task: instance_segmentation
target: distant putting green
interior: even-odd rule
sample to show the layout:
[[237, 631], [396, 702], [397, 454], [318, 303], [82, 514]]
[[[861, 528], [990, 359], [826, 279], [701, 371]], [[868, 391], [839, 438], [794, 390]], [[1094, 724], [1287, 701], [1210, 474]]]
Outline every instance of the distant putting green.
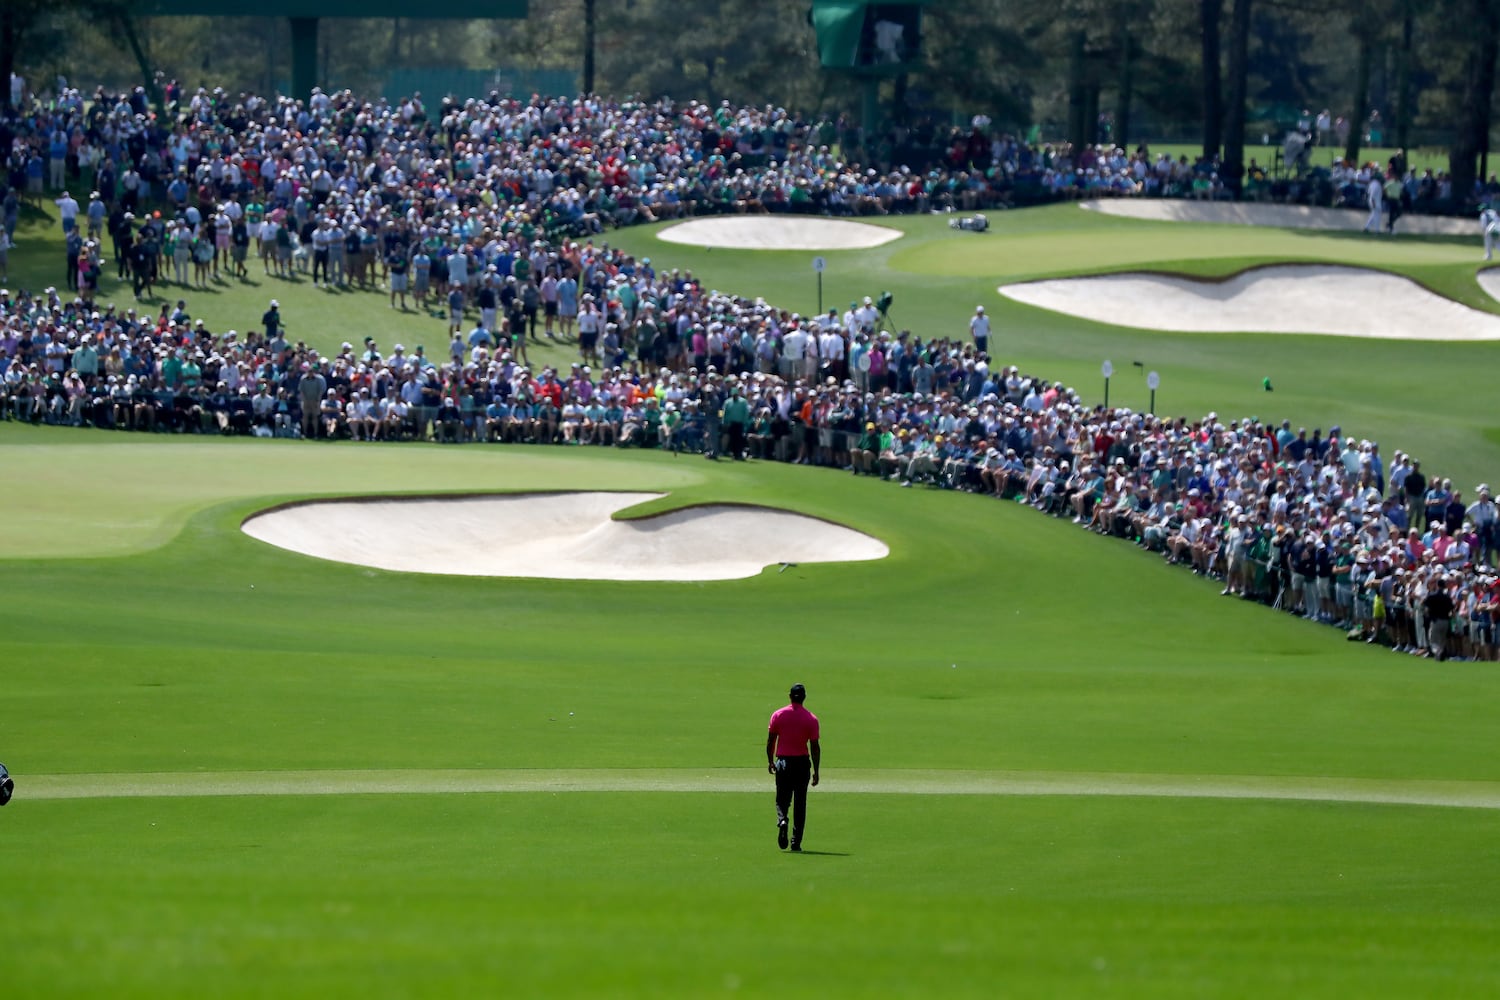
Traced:
[[1174, 262], [1193, 260], [1203, 262], [1191, 271], [1237, 270], [1246, 258], [1290, 257], [1304, 262], [1352, 263], [1395, 271], [1414, 265], [1463, 263], [1472, 273], [1475, 256], [1472, 247], [1438, 241], [1397, 246], [1375, 242], [1351, 246], [1348, 238], [1316, 233], [1298, 236], [1294, 247], [1288, 247], [1287, 233], [1235, 227], [1186, 226], [1172, 223], [1138, 223], [1138, 225], [1172, 227], [1169, 231], [1139, 234], [1137, 240], [1111, 241], [1105, 248], [1096, 248], [1098, 234], [1070, 232], [1040, 235], [1020, 245], [975, 248], [947, 240], [938, 247], [904, 249], [891, 260], [891, 267], [919, 274], [978, 276], [993, 274], [1003, 265], [1005, 273], [1019, 277], [1078, 270], [1077, 261], [1089, 260], [1089, 270], [1135, 269], [1157, 265], [1169, 270], [1184, 270]]
[[[9, 995], [212, 996], [997, 996], [1485, 996], [1500, 992], [1500, 861], [1494, 860], [1500, 763], [1490, 752], [1500, 675], [1487, 664], [1419, 663], [1238, 601], [1152, 556], [1010, 504], [797, 467], [585, 448], [258, 442], [27, 427], [0, 423], [4, 697], [0, 758], [17, 774], [18, 798], [0, 813], [9, 873], [0, 906]], [[1141, 368], [1162, 371], [1161, 410], [1286, 417], [1412, 448], [1437, 472], [1486, 477], [1500, 468], [1500, 428], [1489, 383], [1500, 347], [1288, 336], [1163, 334], [1122, 329], [1005, 302], [994, 287], [1019, 277], [1155, 268], [1221, 275], [1273, 260], [1336, 260], [1399, 272], [1479, 309], [1500, 309], [1475, 282], [1479, 248], [1459, 239], [1369, 240], [1217, 227], [1181, 243], [1172, 226], [1103, 218], [1063, 207], [997, 214], [991, 235], [954, 233], [942, 217], [879, 220], [908, 234], [879, 249], [826, 252], [825, 307], [891, 289], [894, 326], [961, 337], [976, 303], [997, 316], [997, 356], [1100, 395], [1099, 362], [1114, 359], [1113, 402], [1145, 406]], [[743, 581], [634, 583], [415, 575], [312, 559], [246, 537], [240, 523], [271, 504], [308, 497], [556, 490], [663, 493], [642, 511], [712, 503], [751, 503], [832, 520], [885, 542], [884, 560], [774, 567]], [[250, 326], [273, 287], [296, 334], [324, 347], [365, 336], [436, 346], [441, 320], [398, 315], [375, 294], [338, 296], [280, 283], [187, 297], [219, 328]], [[761, 747], [765, 721], [796, 680], [824, 725], [825, 783], [813, 792], [806, 855], [778, 852]], [[671, 249], [642, 228], [607, 238], [719, 287], [809, 311], [817, 305], [810, 253]], [[57, 240], [35, 224], [12, 255], [12, 287], [50, 274]], [[1215, 254], [1213, 235], [1254, 245]]]
[[[948, 216], [882, 217], [879, 223], [904, 229], [905, 238], [876, 249], [824, 252], [823, 307], [843, 309], [862, 296], [892, 290], [891, 329], [966, 339], [968, 315], [983, 303], [995, 324], [990, 347], [997, 360], [1079, 388], [1091, 403], [1103, 399], [1102, 361], [1114, 362], [1110, 401], [1142, 410], [1149, 404], [1145, 372], [1160, 372], [1157, 411], [1195, 418], [1212, 411], [1232, 417], [1285, 418], [1310, 430], [1340, 424], [1349, 434], [1381, 442], [1383, 454], [1402, 447], [1471, 491], [1474, 484], [1500, 473], [1500, 426], [1487, 373], [1500, 361], [1500, 344], [1423, 343], [1277, 334], [1204, 334], [1145, 331], [1075, 318], [1007, 300], [995, 290], [1002, 284], [1050, 277], [1146, 270], [1220, 279], [1254, 267], [1283, 263], [1350, 264], [1407, 276], [1434, 292], [1482, 312], [1500, 314], [1500, 304], [1475, 281], [1483, 262], [1479, 238], [1370, 235], [1126, 220], [1064, 205], [989, 214], [993, 229], [983, 235], [951, 230]], [[772, 300], [807, 314], [818, 307], [811, 252], [693, 251], [656, 241], [651, 226], [610, 233], [611, 243], [652, 258], [657, 267], [686, 267], [708, 287]], [[1268, 377], [1275, 392], [1261, 388]]]
[[[702, 481], [697, 466], [656, 469], [616, 451], [576, 462], [541, 449], [514, 449], [503, 458], [492, 451], [399, 446], [360, 452], [344, 449], [329, 450], [305, 443], [241, 439], [228, 444], [211, 440], [167, 441], [151, 435], [21, 431], [34, 444], [55, 443], [65, 435], [72, 445], [61, 451], [28, 445], [0, 444], [0, 458], [17, 476], [0, 523], [0, 548], [12, 557], [35, 558], [122, 554], [157, 545], [178, 533], [189, 514], [212, 504], [245, 497], [276, 498], [399, 492], [561, 490], [610, 484], [613, 490], [653, 485], [682, 488]], [[100, 480], [115, 484], [106, 504], [94, 492]]]

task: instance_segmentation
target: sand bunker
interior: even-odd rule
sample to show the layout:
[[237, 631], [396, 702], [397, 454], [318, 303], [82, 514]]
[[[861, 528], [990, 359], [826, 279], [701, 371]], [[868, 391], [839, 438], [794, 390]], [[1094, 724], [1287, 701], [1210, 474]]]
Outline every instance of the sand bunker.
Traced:
[[[1080, 201], [1080, 207], [1104, 214], [1148, 221], [1191, 222], [1248, 225], [1303, 229], [1361, 231], [1368, 218], [1368, 211], [1252, 202], [1213, 202], [1166, 199], [1125, 199]], [[1477, 219], [1412, 215], [1408, 214], [1399, 218], [1396, 225], [1396, 234], [1480, 236]]]
[[769, 250], [826, 250], [863, 249], [881, 246], [904, 235], [899, 230], [864, 223], [805, 216], [725, 216], [691, 220], [666, 228], [657, 234], [658, 239], [671, 243], [718, 248]]
[[1431, 292], [1409, 279], [1366, 269], [1331, 266], [1275, 266], [1247, 271], [1223, 281], [1201, 281], [1163, 275], [1121, 274], [1041, 281], [1000, 287], [999, 292], [1012, 300], [1098, 322], [1175, 332], [1255, 332], [1335, 335], [1365, 338], [1437, 341], [1500, 341], [1500, 316], [1476, 310]]
[[1476, 279], [1482, 290], [1496, 300], [1500, 300], [1500, 268], [1491, 268], [1479, 272]]
[[279, 547], [320, 558], [395, 571], [457, 575], [634, 581], [696, 581], [747, 578], [775, 564], [874, 560], [887, 556], [889, 549], [880, 541], [851, 529], [790, 512], [728, 505], [701, 506], [635, 521], [611, 521], [613, 513], [661, 496], [657, 494], [592, 492], [476, 497], [311, 502], [275, 509], [248, 519], [241, 528], [250, 536]]

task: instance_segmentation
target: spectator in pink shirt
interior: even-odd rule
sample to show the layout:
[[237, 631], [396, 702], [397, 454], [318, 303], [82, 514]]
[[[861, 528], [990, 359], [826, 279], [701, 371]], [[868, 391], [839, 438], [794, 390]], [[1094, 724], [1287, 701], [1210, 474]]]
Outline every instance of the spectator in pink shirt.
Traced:
[[817, 786], [819, 779], [820, 751], [818, 718], [803, 707], [805, 688], [801, 683], [792, 685], [789, 693], [790, 704], [776, 711], [770, 718], [766, 748], [769, 773], [775, 775], [778, 845], [782, 850], [788, 848], [788, 808], [792, 809], [790, 839], [790, 850], [800, 852], [805, 825], [808, 785]]

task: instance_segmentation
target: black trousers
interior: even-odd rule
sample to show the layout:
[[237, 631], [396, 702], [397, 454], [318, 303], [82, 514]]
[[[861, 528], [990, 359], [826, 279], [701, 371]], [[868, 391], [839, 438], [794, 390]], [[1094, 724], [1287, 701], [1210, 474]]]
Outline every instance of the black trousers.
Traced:
[[776, 804], [778, 822], [787, 820], [789, 807], [791, 811], [791, 829], [790, 840], [793, 845], [800, 844], [805, 827], [808, 790], [811, 776], [811, 758], [805, 756], [776, 757], [775, 764]]

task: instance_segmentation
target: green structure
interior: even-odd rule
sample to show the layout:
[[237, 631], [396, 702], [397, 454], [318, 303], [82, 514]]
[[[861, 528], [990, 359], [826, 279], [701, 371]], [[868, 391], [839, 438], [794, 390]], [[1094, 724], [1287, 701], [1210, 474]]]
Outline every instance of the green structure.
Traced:
[[138, 13], [149, 16], [224, 16], [287, 17], [290, 23], [292, 48], [292, 94], [305, 100], [315, 85], [319, 23], [322, 18], [383, 18], [412, 17], [447, 19], [524, 19], [528, 14], [528, 0], [448, 0], [437, 8], [418, 10], [398, 0], [315, 0], [311, 2], [296, 0], [143, 0]]
[[864, 124], [868, 129], [876, 126], [878, 86], [881, 79], [909, 71], [921, 63], [921, 13], [928, 0], [909, 0], [897, 3], [871, 2], [867, 0], [814, 0], [808, 17], [816, 32], [821, 65], [826, 69], [847, 72], [864, 80]]

